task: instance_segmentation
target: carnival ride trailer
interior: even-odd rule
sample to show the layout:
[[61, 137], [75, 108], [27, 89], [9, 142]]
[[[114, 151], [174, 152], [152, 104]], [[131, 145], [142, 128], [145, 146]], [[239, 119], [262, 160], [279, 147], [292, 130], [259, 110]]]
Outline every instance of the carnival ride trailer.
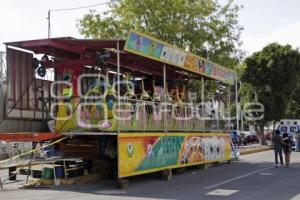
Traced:
[[[130, 31], [127, 40], [80, 40], [68, 37], [5, 43], [7, 47], [8, 92], [7, 97], [8, 104], [6, 113], [20, 118], [42, 116], [42, 120], [49, 121], [54, 120], [53, 133], [32, 133], [38, 135], [47, 134], [47, 138], [51, 139], [65, 135], [81, 138], [87, 137], [93, 140], [99, 140], [98, 144], [106, 156], [117, 162], [118, 178], [200, 164], [230, 160], [231, 146], [229, 134], [229, 122], [220, 116], [221, 110], [226, 110], [220, 102], [226, 98], [230, 101], [230, 89], [227, 94], [219, 95], [217, 100], [204, 97], [204, 85], [207, 80], [215, 80], [224, 87], [233, 84], [235, 80], [235, 72], [190, 53], [186, 52], [161, 41], [135, 31]], [[200, 80], [202, 84], [201, 95], [191, 92], [186, 86], [190, 80]], [[67, 143], [71, 145], [73, 137]], [[105, 141], [105, 145], [100, 141]]]

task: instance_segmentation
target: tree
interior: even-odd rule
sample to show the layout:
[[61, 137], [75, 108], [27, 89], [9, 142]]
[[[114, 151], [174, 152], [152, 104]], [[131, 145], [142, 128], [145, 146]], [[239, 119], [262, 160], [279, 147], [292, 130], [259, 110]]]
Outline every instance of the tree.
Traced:
[[286, 115], [286, 118], [291, 119], [300, 119], [300, 77], [298, 77], [297, 81], [297, 85], [295, 89], [293, 90], [291, 100], [289, 103]]
[[264, 126], [269, 123], [275, 123], [286, 116], [287, 111], [291, 101], [294, 90], [297, 86], [297, 80], [299, 76], [300, 62], [300, 55], [298, 49], [294, 49], [289, 45], [282, 46], [276, 43], [272, 43], [263, 48], [263, 50], [255, 53], [246, 59], [245, 62], [247, 66], [242, 77], [242, 81], [248, 84], [251, 88], [251, 91], [255, 94], [247, 100], [256, 100], [264, 105], [264, 118], [253, 122], [263, 142], [264, 142]]
[[91, 11], [79, 20], [78, 27], [81, 34], [88, 38], [97, 38], [106, 39], [119, 38], [126, 39], [129, 30], [132, 29], [146, 33], [183, 49], [187, 49], [195, 54], [210, 58], [214, 62], [224, 65], [227, 67], [232, 68], [239, 62], [243, 53], [239, 50], [240, 43], [240, 35], [242, 28], [238, 23], [238, 12], [242, 6], [233, 5], [233, 0], [229, 0], [225, 5], [221, 5], [217, 0], [145, 0], [141, 1], [133, 0], [116, 0], [111, 3], [108, 11], [101, 14]]

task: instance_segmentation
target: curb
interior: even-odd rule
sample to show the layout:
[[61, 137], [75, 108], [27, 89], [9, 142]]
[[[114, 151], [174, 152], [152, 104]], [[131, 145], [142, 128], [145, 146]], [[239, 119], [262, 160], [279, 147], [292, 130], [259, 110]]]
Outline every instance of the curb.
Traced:
[[261, 152], [271, 150], [274, 148], [269, 146], [267, 147], [263, 147], [255, 149], [248, 150], [242, 151], [240, 151], [240, 155], [248, 155], [249, 154]]

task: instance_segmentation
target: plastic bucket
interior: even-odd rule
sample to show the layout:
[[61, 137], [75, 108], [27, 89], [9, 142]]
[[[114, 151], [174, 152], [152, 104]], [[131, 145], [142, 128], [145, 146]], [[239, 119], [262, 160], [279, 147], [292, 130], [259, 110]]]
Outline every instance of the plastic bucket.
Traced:
[[65, 178], [65, 171], [63, 166], [56, 166], [55, 168], [55, 172], [56, 178]]
[[77, 177], [84, 175], [84, 169], [82, 168], [78, 168], [76, 169], [75, 169], [68, 171], [68, 177], [72, 178]]
[[43, 179], [53, 179], [54, 175], [54, 173], [53, 168], [50, 168], [47, 167], [43, 168]]

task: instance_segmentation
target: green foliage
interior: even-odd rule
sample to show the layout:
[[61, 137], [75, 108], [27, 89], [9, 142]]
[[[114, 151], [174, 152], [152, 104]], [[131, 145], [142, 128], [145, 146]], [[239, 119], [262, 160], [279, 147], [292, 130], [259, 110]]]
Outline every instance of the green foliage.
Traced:
[[202, 81], [200, 80], [190, 80], [188, 83], [187, 87], [188, 87], [190, 92], [194, 92], [198, 93], [198, 96], [202, 95], [201, 94], [202, 85]]
[[144, 0], [140, 1], [136, 0], [117, 0], [112, 2], [108, 11], [102, 14], [91, 11], [79, 20], [78, 28], [81, 34], [88, 38], [95, 38], [108, 39], [119, 38], [126, 39], [129, 30], [132, 29], [151, 35], [164, 41], [202, 56], [211, 58], [209, 59], [232, 69], [239, 61], [243, 53], [239, 50], [240, 42], [240, 33], [242, 28], [238, 23], [238, 16], [237, 14], [241, 7], [233, 4], [233, 0], [229, 0], [225, 5], [221, 5], [217, 0]]
[[297, 80], [297, 85], [295, 89], [293, 91], [292, 97], [289, 103], [288, 108], [286, 114], [286, 118], [291, 119], [300, 119], [300, 77], [298, 77]]
[[260, 126], [272, 122], [278, 121], [286, 116], [286, 112], [293, 97], [294, 91], [297, 87], [297, 80], [299, 76], [300, 62], [300, 55], [298, 51], [294, 49], [289, 45], [282, 46], [276, 43], [272, 43], [267, 46], [261, 51], [255, 53], [246, 59], [245, 62], [247, 66], [242, 77], [243, 82], [247, 83], [247, 86], [251, 88], [250, 92], [246, 93], [247, 100], [250, 101], [256, 97], [258, 102], [262, 103], [265, 108], [265, 116], [263, 120], [259, 122]]

